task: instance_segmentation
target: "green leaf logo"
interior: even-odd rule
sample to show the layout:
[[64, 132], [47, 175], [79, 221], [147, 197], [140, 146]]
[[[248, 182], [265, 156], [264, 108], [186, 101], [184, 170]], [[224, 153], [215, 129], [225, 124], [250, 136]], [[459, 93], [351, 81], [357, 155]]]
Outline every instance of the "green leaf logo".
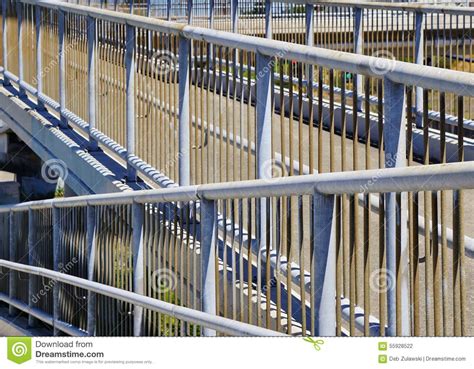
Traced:
[[21, 364], [27, 361], [31, 360], [32, 355], [31, 344], [31, 337], [7, 337], [7, 359], [18, 364]]

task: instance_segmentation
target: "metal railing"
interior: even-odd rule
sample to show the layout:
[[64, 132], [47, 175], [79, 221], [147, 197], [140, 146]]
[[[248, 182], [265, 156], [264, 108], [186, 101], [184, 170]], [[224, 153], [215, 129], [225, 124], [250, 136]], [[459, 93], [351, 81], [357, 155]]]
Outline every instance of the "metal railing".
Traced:
[[[380, 318], [380, 335], [419, 335], [419, 325], [430, 318], [428, 305], [420, 307], [420, 274], [417, 248], [408, 252], [407, 228], [396, 226], [407, 221], [404, 211], [391, 213], [410, 192], [453, 190], [456, 198], [462, 196], [462, 189], [474, 189], [474, 162], [419, 167], [310, 175], [288, 178], [227, 183], [49, 200], [0, 207], [3, 234], [9, 234], [9, 242], [2, 243], [0, 299], [30, 315], [30, 319], [40, 319], [69, 334], [98, 335], [214, 335], [214, 330], [228, 334], [272, 335], [269, 331], [257, 327], [293, 334], [328, 335], [355, 334], [355, 319], [362, 319], [367, 334], [374, 327], [368, 317], [372, 311]], [[341, 300], [341, 196], [352, 196], [360, 192], [379, 194], [385, 200], [386, 253], [381, 260], [387, 265], [374, 267], [370, 260], [372, 252], [364, 251], [364, 284], [351, 284], [351, 295], [356, 287], [362, 290], [366, 315], [357, 316], [354, 304], [350, 305], [349, 324], [345, 327], [341, 320], [344, 307]], [[435, 310], [441, 308], [442, 318], [433, 324], [445, 335], [468, 335], [470, 331], [466, 284], [470, 280], [463, 250], [462, 229], [457, 228], [451, 259], [451, 278], [445, 273], [433, 286], [441, 293], [441, 283], [449, 286], [441, 301], [435, 297]], [[285, 237], [278, 232], [265, 235], [265, 223], [287, 215], [281, 211], [284, 204], [303, 200], [310, 202], [313, 213], [309, 227], [309, 249], [310, 260], [299, 291], [295, 291], [286, 260]], [[227, 221], [218, 217], [219, 204], [234, 203], [237, 216], [232, 223], [240, 230], [238, 238], [230, 235], [218, 224]], [[261, 210], [268, 206], [262, 223], [246, 213], [247, 205]], [[253, 226], [259, 234], [256, 257], [248, 248]], [[46, 238], [50, 252], [46, 253], [40, 248]], [[21, 294], [20, 282], [25, 284], [25, 293]], [[351, 273], [355, 272], [356, 265], [351, 262]], [[381, 283], [376, 290], [371, 283]]]
[[[398, 60], [453, 70], [473, 72], [472, 54], [473, 46], [473, 22], [474, 8], [444, 5], [338, 1], [338, 2], [314, 0], [261, 1], [251, 0], [213, 0], [201, 2], [184, 0], [159, 2], [131, 1], [125, 5], [119, 1], [84, 1], [79, 3], [153, 17], [176, 21], [198, 26], [297, 43], [393, 60]], [[417, 126], [422, 127], [423, 91], [419, 87], [416, 92]], [[433, 93], [428, 96], [432, 119], [436, 119], [437, 114], [442, 108], [437, 94]], [[456, 104], [455, 98], [448, 95], [448, 114], [456, 116], [455, 108]], [[372, 80], [369, 87], [372, 96], [377, 96], [378, 85]], [[364, 96], [362, 76], [358, 76], [358, 95]], [[324, 84], [329, 85], [327, 73], [324, 78]], [[470, 111], [472, 103], [469, 99], [468, 104]]]
[[[360, 55], [356, 61], [352, 54], [273, 40], [229, 33], [99, 9], [49, 1], [3, 1], [2, 52], [4, 85], [13, 93], [36, 99], [39, 109], [46, 107], [57, 114], [59, 130], [71, 126], [87, 134], [90, 152], [99, 148], [115, 153], [128, 168], [127, 181], [134, 181], [137, 176], [164, 186], [182, 185], [276, 177], [291, 177], [301, 174], [367, 169], [468, 160], [472, 158], [472, 140], [467, 137], [471, 113], [467, 103], [474, 94], [473, 74], [393, 61], [380, 69], [381, 58]], [[452, 333], [448, 306], [441, 308], [442, 296], [450, 294], [447, 285], [438, 284], [440, 252], [463, 241], [471, 245], [472, 225], [464, 220], [463, 209], [470, 201], [469, 192], [465, 204], [457, 194], [452, 201], [446, 191], [408, 194], [408, 199], [400, 199], [400, 208], [405, 209], [410, 232], [407, 247], [417, 253], [424, 243], [426, 274], [423, 279], [425, 299], [417, 309], [428, 307], [424, 321], [418, 314], [413, 327], [414, 334]], [[252, 245], [261, 243], [268, 228], [285, 240], [282, 250], [290, 267], [288, 289], [304, 295], [309, 251], [308, 230], [313, 215], [308, 201], [301, 196], [264, 207], [251, 201], [242, 206], [230, 200], [219, 202], [220, 230], [225, 230], [227, 238], [238, 239], [241, 214]], [[374, 198], [364, 194], [359, 198], [342, 195], [340, 236], [343, 247], [338, 295], [348, 298], [350, 334], [356, 334], [358, 305], [369, 316], [371, 311], [359, 285], [371, 275], [361, 263], [361, 255], [377, 247], [381, 254], [397, 248], [385, 242], [386, 227], [385, 218], [396, 219], [393, 196], [387, 205], [383, 197]], [[424, 89], [421, 128], [415, 126], [414, 87]], [[314, 330], [299, 311], [295, 324], [287, 324], [287, 334], [297, 328], [303, 332]], [[436, 121], [431, 118], [430, 90], [435, 92], [441, 108]], [[263, 220], [264, 209], [279, 207], [280, 217]], [[131, 210], [126, 208], [118, 229], [126, 229]], [[378, 331], [384, 334], [386, 316], [382, 308]], [[360, 76], [364, 76], [363, 97], [358, 93]], [[378, 87], [375, 101], [370, 87], [373, 80]], [[371, 325], [363, 323], [362, 332], [370, 334]], [[120, 317], [125, 308], [116, 307], [113, 313]], [[127, 259], [127, 254], [118, 251], [117, 259]], [[444, 310], [449, 313], [444, 319], [438, 315]], [[448, 108], [457, 114], [448, 118]], [[131, 284], [125, 273], [123, 283]], [[446, 97], [454, 96], [455, 106]], [[437, 233], [430, 225], [439, 224]], [[225, 316], [236, 313], [226, 309]], [[112, 278], [104, 271], [103, 278]]]
[[[272, 138], [274, 149], [265, 147], [266, 157], [261, 157], [260, 168], [264, 162], [268, 170], [290, 175], [300, 172], [346, 170], [350, 161], [345, 142], [347, 134], [366, 142], [366, 151], [370, 152], [370, 143], [379, 145], [379, 155], [384, 154], [379, 139], [382, 135], [384, 107], [391, 106], [384, 98], [383, 80], [401, 83], [408, 85], [406, 105], [409, 122], [421, 120], [423, 126], [412, 129], [409, 150], [419, 162], [457, 160], [458, 155], [445, 143], [432, 145], [430, 132], [437, 130], [439, 136], [453, 132], [456, 136], [458, 120], [463, 122], [463, 134], [469, 137], [472, 126], [470, 106], [473, 74], [448, 72], [396, 62], [378, 66], [382, 58], [360, 57], [360, 63], [347, 54], [233, 34], [229, 34], [126, 15], [117, 16], [112, 12], [66, 4], [40, 2], [35, 13], [32, 5], [19, 3], [24, 15], [16, 22], [16, 7], [9, 7], [13, 14], [4, 21], [3, 32], [4, 66], [6, 81], [19, 82], [23, 90], [39, 97], [39, 102], [59, 112], [63, 127], [68, 121], [89, 132], [92, 152], [99, 141], [128, 162], [131, 180], [136, 170], [165, 183], [159, 172], [182, 184], [257, 178], [257, 163], [253, 151], [259, 151], [257, 128], [267, 117], [273, 122], [265, 127]], [[324, 143], [326, 132], [342, 135], [341, 159], [325, 155]], [[424, 91], [422, 110], [415, 109], [414, 85]], [[257, 101], [272, 100], [272, 108], [259, 117]], [[435, 114], [430, 100], [434, 95], [441, 109]], [[383, 156], [378, 163], [365, 162], [367, 167], [382, 167]], [[372, 96], [371, 83], [378, 87], [376, 97]], [[362, 166], [353, 157], [353, 170]], [[304, 144], [309, 146], [309, 153], [300, 151]], [[190, 119], [190, 132], [179, 128], [187, 125]], [[110, 39], [93, 37], [99, 35], [111, 35]], [[262, 62], [260, 71], [256, 63], [259, 56]], [[240, 163], [231, 168], [225, 164], [230, 162]], [[180, 163], [191, 166], [180, 171]], [[304, 75], [310, 75], [309, 82], [304, 84]], [[462, 138], [468, 149], [472, 142]], [[358, 83], [364, 75], [364, 85]], [[163, 70], [162, 62], [170, 67]], [[178, 55], [182, 68], [177, 66]], [[237, 45], [237, 52], [229, 51]], [[357, 93], [362, 86], [364, 94]]]

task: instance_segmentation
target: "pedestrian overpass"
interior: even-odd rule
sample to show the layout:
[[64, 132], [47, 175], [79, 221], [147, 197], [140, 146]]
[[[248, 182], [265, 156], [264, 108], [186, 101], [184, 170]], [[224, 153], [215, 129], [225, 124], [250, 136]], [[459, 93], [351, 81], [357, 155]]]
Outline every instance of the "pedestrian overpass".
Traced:
[[24, 316], [30, 327], [43, 326], [54, 334], [118, 336], [273, 335], [408, 335], [472, 335], [472, 258], [474, 254], [473, 190], [474, 186], [473, 138], [472, 8], [368, 3], [331, 3], [315, 1], [225, 1], [156, 3], [146, 2], [64, 2], [45, 0], [2, 0], [0, 119], [43, 160], [43, 177], [61, 177], [76, 196], [0, 206], [0, 299], [8, 309], [10, 321]]

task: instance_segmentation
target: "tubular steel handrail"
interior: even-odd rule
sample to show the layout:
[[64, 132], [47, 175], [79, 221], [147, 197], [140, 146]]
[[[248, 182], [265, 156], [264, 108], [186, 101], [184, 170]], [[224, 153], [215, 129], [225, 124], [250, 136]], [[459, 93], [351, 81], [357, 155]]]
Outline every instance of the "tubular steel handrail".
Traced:
[[285, 337], [286, 335], [275, 331], [218, 316], [212, 315], [196, 310], [181, 306], [176, 305], [103, 284], [63, 273], [54, 271], [39, 267], [32, 266], [0, 259], [0, 266], [8, 269], [48, 278], [56, 282], [60, 282], [102, 295], [121, 300], [138, 306], [165, 314], [168, 316], [206, 327], [217, 331], [224, 334], [239, 336], [254, 336]]
[[[338, 69], [357, 74], [374, 77], [381, 77], [373, 68], [379, 58], [370, 56], [360, 55], [355, 61], [353, 54], [274, 40], [259, 38], [187, 25], [130, 14], [118, 14], [113, 11], [48, 0], [19, 0], [22, 2], [52, 9], [109, 21], [120, 24], [142, 28], [148, 30], [178, 35], [188, 40], [205, 40], [216, 45], [233, 48], [237, 45], [240, 49], [257, 53], [270, 57], [281, 55], [299, 62], [316, 64], [322, 67]], [[474, 96], [474, 74], [464, 72], [447, 70], [397, 61], [392, 61], [391, 67], [383, 77], [394, 82], [409, 85], [415, 84], [419, 87], [457, 93], [462, 90], [464, 96]]]
[[207, 200], [217, 200], [282, 196], [310, 195], [316, 192], [325, 195], [334, 195], [364, 193], [409, 192], [416, 191], [436, 191], [456, 189], [474, 189], [474, 162], [440, 164], [425, 166], [392, 168], [318, 174], [234, 182], [197, 185], [160, 189], [106, 194], [102, 194], [26, 202], [13, 205], [0, 205], [0, 213], [23, 211], [30, 209], [45, 209], [69, 207], [94, 206], [121, 204], [171, 202]]
[[431, 13], [436, 13], [460, 15], [474, 15], [474, 7], [458, 7], [460, 6], [441, 4], [442, 5], [428, 4], [409, 3], [403, 2], [399, 3], [395, 2], [387, 3], [389, 2], [378, 2], [356, 1], [344, 1], [336, 0], [338, 1], [324, 0], [272, 0], [272, 2], [278, 2], [292, 4], [302, 4], [334, 6], [368, 9], [374, 9], [389, 10], [414, 12]]

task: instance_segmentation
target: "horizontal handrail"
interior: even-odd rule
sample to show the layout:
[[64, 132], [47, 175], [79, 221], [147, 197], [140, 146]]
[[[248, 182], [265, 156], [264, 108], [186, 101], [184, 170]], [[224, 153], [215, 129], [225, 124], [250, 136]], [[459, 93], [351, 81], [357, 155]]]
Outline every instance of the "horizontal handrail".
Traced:
[[[365, 9], [373, 9], [388, 10], [413, 12], [432, 13], [437, 13], [459, 15], [474, 15], [474, 7], [466, 7], [452, 6], [444, 4], [440, 5], [413, 3], [389, 3], [379, 2], [349, 1], [337, 0], [339, 1], [323, 0], [278, 0], [279, 3], [298, 4], [304, 5], [307, 4], [336, 7], [349, 7]], [[277, 2], [277, 0], [271, 0], [273, 2]]]
[[[277, 56], [297, 61], [377, 78], [381, 78], [374, 67], [380, 58], [369, 56], [360, 55], [355, 59], [352, 53], [337, 51], [262, 38], [198, 27], [135, 15], [78, 5], [47, 0], [19, 0], [25, 3], [34, 4], [44, 7], [94, 18], [137, 27], [159, 32], [174, 34], [192, 40], [203, 40], [220, 46], [240, 49], [269, 56]], [[474, 96], [474, 74], [465, 72], [455, 71], [392, 60], [390, 68], [383, 77], [394, 82], [448, 92], [461, 93], [465, 96]]]
[[0, 266], [22, 272], [48, 278], [57, 282], [61, 282], [99, 294], [120, 300], [171, 316], [175, 318], [204, 326], [225, 334], [241, 336], [277, 336], [282, 337], [287, 336], [281, 333], [256, 326], [192, 309], [180, 306], [139, 294], [85, 279], [40, 267], [32, 266], [0, 259]]
[[55, 207], [60, 208], [78, 206], [94, 206], [114, 204], [150, 203], [177, 201], [189, 202], [204, 199], [211, 200], [245, 198], [281, 196], [307, 195], [316, 192], [329, 195], [364, 193], [374, 193], [447, 190], [454, 189], [474, 189], [474, 162], [455, 163], [355, 171], [349, 172], [339, 172], [255, 180], [189, 186], [152, 190], [82, 196], [77, 197], [28, 202], [14, 205], [6, 205], [0, 206], [0, 213], [11, 211], [24, 211], [28, 209], [42, 209]]

